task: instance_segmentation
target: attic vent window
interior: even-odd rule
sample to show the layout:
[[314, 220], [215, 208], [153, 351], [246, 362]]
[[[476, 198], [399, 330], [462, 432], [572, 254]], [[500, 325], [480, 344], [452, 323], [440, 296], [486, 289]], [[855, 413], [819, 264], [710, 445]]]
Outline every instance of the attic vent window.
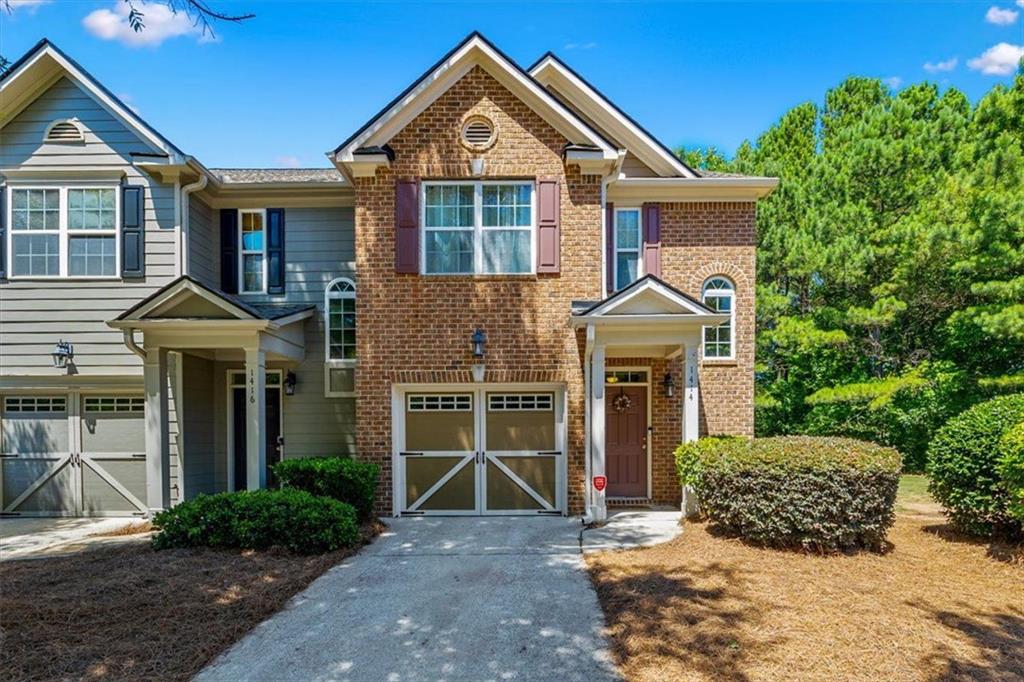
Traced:
[[476, 150], [482, 150], [487, 148], [492, 145], [495, 139], [495, 131], [494, 126], [491, 121], [483, 117], [477, 116], [469, 119], [464, 125], [462, 131], [462, 142], [471, 149]]
[[60, 120], [52, 123], [46, 131], [45, 138], [45, 142], [79, 142], [84, 141], [84, 135], [82, 130], [76, 122], [72, 120]]

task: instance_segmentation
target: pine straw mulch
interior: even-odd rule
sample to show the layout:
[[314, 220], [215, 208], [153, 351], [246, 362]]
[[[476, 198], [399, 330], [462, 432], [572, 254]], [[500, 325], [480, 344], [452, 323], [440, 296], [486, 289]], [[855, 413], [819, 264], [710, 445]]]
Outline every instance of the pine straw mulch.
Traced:
[[678, 540], [647, 549], [589, 555], [586, 560], [607, 621], [615, 656], [629, 681], [702, 680], [1024, 680], [1024, 546], [985, 543], [960, 536], [936, 516], [900, 515], [888, 538], [893, 547], [886, 553], [822, 556], [755, 548], [735, 539], [718, 537], [707, 524], [688, 523]]
[[[357, 551], [358, 547], [317, 556], [301, 556], [278, 551], [176, 550], [153, 551], [143, 538], [112, 544], [100, 544], [70, 556], [0, 562], [0, 680], [91, 680], [114, 679], [188, 680], [204, 666], [253, 627], [283, 607], [289, 599], [330, 568]], [[362, 545], [372, 540], [384, 527], [376, 522], [362, 527]]]

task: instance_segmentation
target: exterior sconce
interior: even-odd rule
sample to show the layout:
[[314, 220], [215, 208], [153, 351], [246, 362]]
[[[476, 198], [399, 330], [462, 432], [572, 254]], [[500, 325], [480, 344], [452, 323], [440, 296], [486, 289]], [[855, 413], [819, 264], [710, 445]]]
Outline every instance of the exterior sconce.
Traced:
[[670, 398], [674, 396], [674, 391], [675, 385], [674, 380], [671, 373], [666, 373], [662, 382], [662, 385], [664, 389], [665, 396]]
[[481, 157], [477, 157], [470, 160], [470, 162], [472, 175], [478, 177], [483, 175], [485, 171], [485, 160]]
[[472, 333], [473, 353], [475, 359], [482, 360], [485, 355], [485, 344], [487, 340], [486, 334], [482, 329], [478, 328]]
[[74, 357], [73, 345], [69, 342], [59, 340], [51, 354], [54, 367], [58, 369], [66, 369], [69, 363]]
[[297, 382], [297, 375], [292, 371], [288, 371], [283, 383], [284, 394], [287, 396], [292, 396], [294, 395]]

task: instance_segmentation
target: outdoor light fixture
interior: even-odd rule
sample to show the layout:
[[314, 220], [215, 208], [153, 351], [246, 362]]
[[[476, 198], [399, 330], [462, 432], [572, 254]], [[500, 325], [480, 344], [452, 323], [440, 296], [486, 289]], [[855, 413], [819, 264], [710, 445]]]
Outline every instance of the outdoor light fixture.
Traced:
[[67, 368], [68, 364], [74, 357], [73, 346], [70, 342], [59, 340], [51, 354], [54, 367], [58, 369], [63, 369]]
[[662, 385], [664, 389], [666, 397], [673, 398], [675, 385], [674, 380], [671, 373], [666, 373], [663, 380]]
[[486, 334], [482, 329], [478, 328], [472, 333], [473, 353], [474, 357], [478, 359], [484, 358], [485, 354], [484, 346], [487, 340]]
[[283, 385], [285, 395], [290, 396], [294, 395], [297, 381], [297, 375], [292, 371], [288, 371], [284, 380]]

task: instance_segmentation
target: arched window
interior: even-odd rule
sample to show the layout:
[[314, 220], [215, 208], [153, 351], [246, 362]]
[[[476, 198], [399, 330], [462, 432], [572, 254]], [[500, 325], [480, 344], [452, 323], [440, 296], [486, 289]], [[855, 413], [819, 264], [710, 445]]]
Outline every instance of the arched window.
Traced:
[[356, 315], [355, 302], [356, 290], [354, 282], [350, 279], [343, 277], [331, 280], [325, 291], [325, 395], [329, 397], [339, 397], [355, 395], [354, 376], [356, 360]]
[[730, 280], [721, 276], [715, 276], [708, 279], [704, 284], [702, 290], [702, 302], [708, 307], [719, 312], [730, 314], [730, 320], [717, 326], [704, 327], [704, 358], [732, 359], [734, 355], [735, 287]]

